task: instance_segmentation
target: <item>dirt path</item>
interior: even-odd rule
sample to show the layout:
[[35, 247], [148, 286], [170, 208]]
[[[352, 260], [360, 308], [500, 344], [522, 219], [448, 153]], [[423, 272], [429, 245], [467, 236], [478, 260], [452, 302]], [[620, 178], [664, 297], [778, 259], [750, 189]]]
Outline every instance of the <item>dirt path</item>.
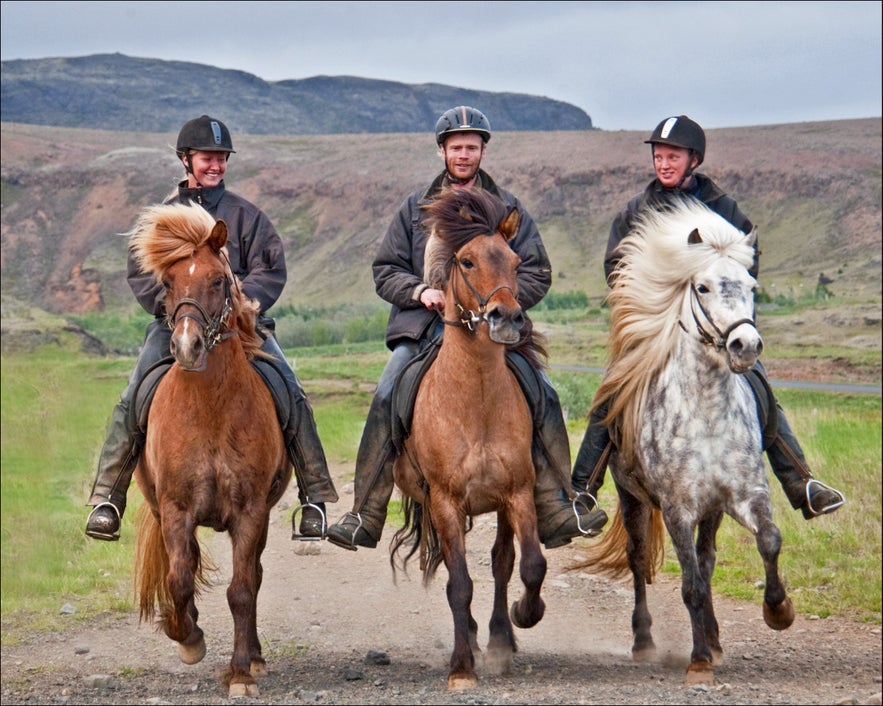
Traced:
[[[348, 552], [327, 543], [290, 542], [289, 510], [279, 506], [273, 512], [269, 545], [264, 556], [265, 580], [259, 599], [259, 628], [270, 673], [260, 680], [261, 698], [236, 700], [240, 703], [289, 704], [685, 704], [881, 704], [881, 627], [800, 615], [790, 630], [778, 633], [766, 628], [761, 616], [760, 590], [756, 604], [716, 599], [725, 657], [713, 687], [685, 687], [682, 681], [691, 646], [688, 621], [677, 581], [666, 576], [649, 590], [659, 661], [640, 665], [630, 661], [631, 586], [565, 570], [581, 552], [577, 544], [546, 552], [550, 567], [544, 587], [547, 615], [535, 629], [517, 631], [520, 649], [510, 676], [494, 676], [480, 671], [476, 690], [448, 694], [445, 681], [454, 631], [444, 592], [445, 571], [425, 590], [417, 568], [394, 584], [385, 548]], [[215, 535], [211, 552], [221, 566], [215, 586], [200, 601], [201, 623], [206, 633], [208, 653], [204, 661], [191, 667], [179, 662], [174, 644], [132, 615], [92, 621], [63, 634], [40, 635], [25, 644], [2, 647], [2, 704], [218, 704], [230, 702], [219, 680], [232, 650], [232, 625], [224, 589], [230, 577], [227, 535]], [[491, 516], [483, 516], [469, 537], [470, 565], [475, 585], [474, 613], [480, 625], [479, 643], [486, 643], [492, 588], [488, 556], [494, 533]], [[333, 520], [351, 505], [351, 489], [344, 485], [341, 500], [332, 510]], [[373, 652], [385, 653], [390, 664], [378, 664], [366, 657]], [[521, 590], [516, 578], [510, 590], [510, 602]], [[290, 488], [283, 505], [295, 502]]]

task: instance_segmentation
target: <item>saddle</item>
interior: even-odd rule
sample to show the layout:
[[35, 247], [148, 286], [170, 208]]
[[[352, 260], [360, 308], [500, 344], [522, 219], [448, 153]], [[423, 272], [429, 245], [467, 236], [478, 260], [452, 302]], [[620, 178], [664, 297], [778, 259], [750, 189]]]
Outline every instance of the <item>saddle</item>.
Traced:
[[[131, 428], [137, 430], [142, 434], [146, 433], [149, 408], [159, 383], [174, 363], [174, 358], [169, 356], [151, 366], [138, 383], [133, 397], [133, 401], [129, 412]], [[289, 428], [289, 420], [295, 408], [295, 404], [291, 397], [283, 375], [273, 361], [264, 359], [255, 359], [249, 362], [260, 376], [271, 393], [282, 430]]]
[[[392, 396], [391, 439], [398, 455], [404, 451], [404, 442], [410, 435], [415, 402], [421, 381], [437, 357], [440, 345], [435, 343], [428, 346], [410, 361], [401, 372], [394, 384]], [[515, 375], [528, 403], [536, 427], [545, 413], [545, 396], [539, 371], [522, 355], [511, 350], [506, 353], [506, 364]]]

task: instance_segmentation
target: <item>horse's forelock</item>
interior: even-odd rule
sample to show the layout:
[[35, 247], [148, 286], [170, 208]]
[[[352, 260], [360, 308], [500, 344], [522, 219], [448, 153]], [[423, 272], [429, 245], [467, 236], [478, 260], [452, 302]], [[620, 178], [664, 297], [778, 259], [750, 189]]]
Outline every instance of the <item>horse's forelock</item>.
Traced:
[[449, 276], [454, 253], [474, 238], [481, 235], [493, 236], [507, 214], [506, 206], [499, 198], [484, 189], [449, 189], [423, 208], [427, 211], [426, 225], [431, 234], [427, 243], [424, 260], [424, 279], [431, 287], [443, 289]]
[[130, 246], [142, 271], [152, 273], [158, 277], [175, 262], [181, 259], [192, 256], [196, 249], [207, 240], [215, 223], [215, 219], [198, 204], [165, 204], [148, 207], [141, 212], [133, 228], [127, 234], [130, 239]]

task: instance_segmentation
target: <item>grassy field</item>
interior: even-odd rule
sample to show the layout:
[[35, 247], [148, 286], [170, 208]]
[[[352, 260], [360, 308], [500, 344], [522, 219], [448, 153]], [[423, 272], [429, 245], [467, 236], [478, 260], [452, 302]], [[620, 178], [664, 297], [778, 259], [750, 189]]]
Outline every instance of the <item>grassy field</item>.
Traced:
[[[103, 613], [132, 610], [131, 555], [114, 544], [90, 541], [83, 535], [87, 499], [106, 422], [135, 360], [131, 358], [106, 358], [84, 355], [62, 345], [46, 347], [31, 353], [2, 356], [2, 628], [4, 641], [16, 639], [25, 630], [60, 627], [59, 611], [66, 602], [76, 606], [76, 619], [87, 619]], [[879, 395], [783, 391], [779, 397], [817, 475], [847, 493], [848, 505], [834, 515], [807, 522], [789, 506], [771, 474], [775, 518], [783, 534], [782, 570], [799, 612], [823, 616], [834, 614], [880, 623], [881, 613], [881, 400]], [[310, 393], [326, 453], [331, 463], [352, 465], [373, 389], [388, 356], [381, 342], [288, 349], [302, 383]], [[720, 535], [715, 591], [756, 601], [761, 591], [762, 567], [751, 536], [727, 517]], [[567, 410], [572, 447], [575, 453], [585, 428], [584, 412], [599, 381], [596, 373], [552, 370], [552, 378]], [[610, 509], [615, 493], [610, 482], [601, 491], [601, 501]], [[124, 535], [132, 536], [131, 508], [124, 520]], [[141, 499], [135, 488], [129, 495], [132, 510]], [[671, 552], [666, 570], [678, 571]]]

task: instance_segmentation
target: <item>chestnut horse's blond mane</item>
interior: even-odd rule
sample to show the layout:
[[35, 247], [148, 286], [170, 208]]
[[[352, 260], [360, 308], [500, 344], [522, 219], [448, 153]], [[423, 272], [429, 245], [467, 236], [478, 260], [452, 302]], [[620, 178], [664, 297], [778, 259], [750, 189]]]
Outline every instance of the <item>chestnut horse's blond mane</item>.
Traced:
[[[184, 258], [193, 257], [197, 250], [205, 245], [217, 221], [204, 209], [195, 203], [185, 204], [174, 203], [150, 206], [142, 211], [132, 229], [124, 235], [129, 236], [130, 248], [142, 272], [151, 274], [160, 282], [166, 270], [173, 264]], [[224, 247], [221, 259], [225, 272], [231, 283], [231, 305], [233, 309], [233, 327], [238, 329], [247, 357], [254, 357], [260, 349], [262, 341], [256, 331], [259, 303], [243, 296], [238, 278], [231, 271]]]
[[[611, 310], [610, 336], [606, 374], [594, 398], [595, 408], [607, 399], [610, 403], [607, 421], [620, 452], [626, 458], [633, 459], [639, 422], [642, 418], [650, 383], [671, 358], [681, 334], [680, 322], [681, 306], [691, 281], [718, 258], [730, 257], [748, 269], [753, 264], [754, 248], [742, 232], [696, 199], [685, 199], [666, 211], [647, 210], [640, 215], [630, 233], [620, 244], [621, 258], [608, 299]], [[699, 230], [702, 243], [689, 244], [687, 239], [694, 230]]]

